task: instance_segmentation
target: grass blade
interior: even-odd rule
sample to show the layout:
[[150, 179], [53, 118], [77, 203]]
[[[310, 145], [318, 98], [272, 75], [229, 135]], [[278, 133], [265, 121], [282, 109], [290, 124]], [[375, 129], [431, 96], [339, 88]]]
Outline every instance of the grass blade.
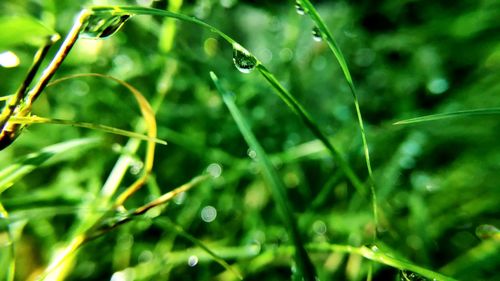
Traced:
[[31, 116], [29, 117], [11, 117], [9, 120], [10, 123], [27, 124], [38, 124], [38, 123], [66, 125], [102, 131], [108, 133], [134, 138], [146, 141], [152, 141], [161, 144], [165, 145], [168, 143], [166, 141], [156, 138], [152, 138], [148, 136], [134, 132], [120, 129], [113, 127], [100, 124], [96, 124], [90, 123], [67, 120], [47, 118], [36, 116]]
[[268, 180], [271, 191], [283, 221], [291, 236], [295, 247], [295, 260], [300, 273], [305, 280], [315, 281], [315, 270], [305, 249], [293, 214], [293, 210], [288, 198], [284, 184], [277, 174], [271, 162], [266, 153], [257, 140], [244, 117], [236, 106], [230, 94], [220, 84], [216, 75], [212, 71], [210, 75], [217, 89], [222, 96], [224, 102], [228, 108], [246, 142], [256, 153], [265, 178]]
[[83, 146], [92, 145], [97, 143], [98, 139], [92, 138], [85, 139], [77, 139], [64, 142], [47, 147], [36, 153], [29, 154], [18, 162], [7, 167], [0, 171], [0, 194], [17, 182], [17, 181], [37, 168], [53, 157], [65, 153], [74, 148], [80, 148]]
[[417, 117], [409, 119], [399, 121], [394, 123], [394, 125], [402, 125], [425, 122], [434, 121], [451, 118], [464, 117], [472, 116], [491, 115], [500, 114], [500, 108], [485, 108], [481, 109], [465, 110], [452, 112], [435, 114]]
[[[358, 120], [358, 126], [359, 126], [362, 139], [365, 158], [370, 184], [370, 189], [374, 219], [377, 226], [378, 224], [377, 200], [372, 169], [371, 165], [370, 156], [363, 120], [359, 104], [356, 90], [346, 61], [341, 50], [338, 46], [331, 33], [319, 14], [309, 0], [299, 0], [305, 10], [316, 26], [320, 33], [322, 38], [324, 39], [337, 60], [340, 66], [346, 81], [351, 91], [355, 107]], [[376, 230], [374, 234], [376, 237]]]

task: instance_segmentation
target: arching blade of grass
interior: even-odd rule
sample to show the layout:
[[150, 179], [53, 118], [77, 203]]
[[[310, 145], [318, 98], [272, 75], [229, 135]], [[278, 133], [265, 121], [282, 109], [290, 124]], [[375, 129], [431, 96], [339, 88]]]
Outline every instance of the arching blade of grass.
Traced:
[[165, 145], [168, 143], [166, 141], [156, 138], [152, 138], [145, 135], [130, 131], [120, 129], [113, 127], [100, 124], [96, 124], [84, 122], [80, 122], [68, 120], [57, 119], [47, 118], [36, 116], [32, 116], [28, 117], [11, 117], [9, 120], [10, 123], [29, 124], [53, 124], [66, 125], [102, 131], [108, 133], [134, 138], [146, 141], [152, 141], [161, 144]]
[[375, 246], [369, 248], [365, 246], [355, 247], [343, 245], [327, 244], [310, 244], [307, 248], [313, 251], [327, 251], [348, 253], [360, 255], [367, 259], [401, 270], [406, 270], [414, 272], [431, 280], [442, 281], [457, 281], [457, 280], [439, 273], [414, 264], [413, 263], [393, 256], [383, 252]]
[[115, 204], [118, 206], [122, 205], [126, 200], [142, 186], [151, 172], [153, 167], [154, 155], [157, 132], [157, 126], [154, 112], [148, 101], [140, 91], [128, 83], [112, 76], [95, 73], [86, 73], [82, 74], [78, 74], [61, 78], [47, 85], [50, 86], [64, 81], [70, 79], [85, 77], [96, 77], [114, 81], [127, 89], [134, 97], [139, 107], [147, 127], [147, 134], [149, 139], [147, 145], [143, 171], [141, 176], [130, 186], [117, 197]]
[[20, 179], [33, 171], [50, 159], [56, 156], [61, 155], [73, 149], [81, 149], [88, 146], [94, 145], [98, 143], [98, 139], [94, 138], [88, 138], [86, 139], [77, 139], [64, 142], [47, 147], [36, 153], [29, 154], [15, 164], [12, 164], [0, 171], [0, 194], [17, 182]]
[[212, 71], [210, 75], [216, 87], [223, 99], [245, 140], [251, 149], [255, 151], [264, 176], [267, 180], [278, 209], [285, 226], [288, 230], [294, 244], [295, 250], [295, 260], [301, 276], [306, 280], [315, 281], [315, 270], [304, 247], [294, 215], [286, 191], [285, 185], [277, 174], [271, 162], [266, 153], [253, 134], [248, 123], [235, 104], [230, 94], [222, 86], [219, 82], [217, 77]]
[[196, 18], [172, 12], [143, 7], [125, 6], [104, 6], [100, 7], [93, 7], [89, 8], [92, 14], [96, 16], [100, 15], [104, 16], [112, 14], [115, 15], [154, 15], [172, 18], [196, 24], [205, 28], [219, 35], [225, 40], [233, 46], [233, 48], [238, 48], [254, 60], [256, 66], [259, 71], [270, 84], [277, 92], [282, 100], [290, 107], [292, 111], [298, 115], [308, 128], [329, 150], [343, 171], [356, 189], [363, 194], [364, 185], [338, 151], [331, 143], [323, 132], [319, 128], [317, 124], [310, 115], [300, 104], [278, 81], [271, 72], [268, 71], [261, 62], [232, 38], [220, 30]]
[[341, 155], [339, 151], [334, 147], [310, 115], [292, 95], [287, 91], [267, 69], [263, 64], [257, 65], [257, 69], [271, 85], [276, 91], [281, 99], [291, 108], [294, 113], [298, 115], [314, 135], [323, 143], [333, 156], [340, 168], [351, 182], [358, 192], [364, 195], [366, 195], [363, 184], [348, 164]]
[[366, 164], [369, 176], [370, 184], [370, 191], [372, 198], [372, 205], [375, 224], [378, 225], [377, 202], [373, 176], [368, 145], [361, 112], [358, 100], [356, 89], [346, 61], [341, 51], [328, 28], [314, 7], [309, 0], [298, 0], [314, 23], [319, 31], [323, 39], [324, 39], [337, 60], [342, 70], [345, 79], [351, 91], [353, 98], [362, 139]]
[[486, 115], [491, 115], [500, 114], [500, 108], [485, 108], [481, 109], [467, 110], [444, 113], [429, 115], [418, 117], [413, 118], [399, 121], [394, 123], [394, 125], [403, 125], [417, 123], [427, 122], [431, 121], [435, 121], [443, 119], [462, 117]]

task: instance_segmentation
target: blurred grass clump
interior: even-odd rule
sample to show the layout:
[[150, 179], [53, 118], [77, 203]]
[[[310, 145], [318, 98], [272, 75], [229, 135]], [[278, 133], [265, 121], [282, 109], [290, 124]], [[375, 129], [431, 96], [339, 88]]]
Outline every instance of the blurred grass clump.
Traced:
[[[243, 75], [232, 63], [233, 47], [216, 34], [193, 23], [155, 16], [133, 16], [116, 35], [104, 40], [79, 40], [55, 77], [84, 73], [101, 73], [126, 81], [141, 91], [156, 110], [158, 137], [170, 143], [156, 148], [153, 171], [145, 186], [126, 202], [127, 209], [140, 207], [206, 172], [214, 177], [177, 196], [165, 206], [154, 208], [126, 223], [116, 225], [103, 235], [85, 243], [60, 274], [70, 280], [237, 280], [240, 273], [246, 280], [287, 280], [295, 276], [294, 241], [282, 220], [257, 152], [247, 144], [209, 75], [212, 70], [231, 96], [282, 181], [305, 247], [320, 280], [422, 280], [422, 274], [439, 281], [440, 274], [459, 280], [498, 280], [500, 261], [499, 216], [500, 188], [500, 120], [498, 114], [463, 116], [405, 125], [393, 125], [396, 121], [432, 114], [500, 107], [500, 47], [497, 34], [500, 30], [500, 5], [495, 0], [446, 2], [385, 0], [381, 1], [317, 1], [313, 3], [344, 54], [356, 87], [371, 156], [379, 225], [375, 225], [369, 194], [358, 191], [343, 173], [338, 162], [274, 92], [273, 87], [255, 71]], [[363, 183], [369, 185], [362, 140], [351, 92], [337, 61], [325, 42], [313, 40], [314, 22], [307, 16], [297, 14], [294, 1], [199, 0], [195, 1], [63, 1], [9, 0], [0, 2], [0, 31], [9, 26], [8, 36], [0, 37], [0, 55], [10, 51], [20, 60], [18, 65], [0, 68], [0, 97], [14, 93], [21, 83], [41, 40], [52, 29], [65, 36], [82, 7], [94, 5], [128, 5], [153, 7], [193, 16], [223, 31], [256, 56], [309, 113]], [[15, 280], [35, 280], [68, 242], [76, 238], [88, 216], [102, 216], [107, 210], [100, 203], [117, 158], [130, 158], [122, 180], [113, 182], [120, 191], [133, 182], [143, 167], [144, 147], [134, 150], [126, 138], [72, 127], [49, 125], [32, 125], [9, 147], [0, 152], [0, 183], [2, 212], [0, 236], [2, 279], [15, 262]], [[104, 79], [88, 77], [68, 80], [47, 88], [34, 107], [34, 115], [104, 124], [129, 130], [140, 130], [140, 115], [133, 98], [122, 87]], [[18, 177], [12, 177], [18, 163], [25, 173]]]

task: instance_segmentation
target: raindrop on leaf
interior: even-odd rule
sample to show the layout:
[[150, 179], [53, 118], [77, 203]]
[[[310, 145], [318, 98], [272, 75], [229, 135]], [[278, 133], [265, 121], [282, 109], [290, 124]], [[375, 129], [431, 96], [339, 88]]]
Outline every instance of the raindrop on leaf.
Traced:
[[240, 72], [245, 73], [249, 73], [255, 68], [258, 63], [257, 59], [253, 55], [240, 45], [234, 42], [233, 47], [233, 61], [236, 67]]
[[403, 281], [427, 281], [428, 279], [414, 272], [406, 270], [401, 270], [400, 273], [400, 280]]
[[300, 1], [297, 0], [295, 6], [297, 14], [302, 15], [306, 14], [305, 13], [305, 10], [303, 6], [301, 5]]
[[312, 32], [313, 38], [314, 40], [320, 42], [318, 41], [322, 41], [322, 36], [320, 31], [318, 27], [317, 26], [313, 28]]
[[82, 30], [80, 34], [84, 38], [96, 39], [101, 38], [105, 38], [111, 36], [116, 33], [131, 16], [131, 15], [126, 14], [124, 15], [110, 15], [106, 16], [100, 15], [91, 15], [87, 21], [84, 25]]

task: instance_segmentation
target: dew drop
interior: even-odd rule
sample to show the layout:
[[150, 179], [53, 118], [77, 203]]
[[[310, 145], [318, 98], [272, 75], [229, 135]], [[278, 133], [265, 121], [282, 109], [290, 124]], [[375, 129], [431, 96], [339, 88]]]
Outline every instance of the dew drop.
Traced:
[[80, 33], [83, 38], [88, 38], [92, 39], [105, 38], [111, 36], [116, 33], [131, 16], [131, 15], [126, 14], [124, 15], [110, 15], [106, 16], [100, 15], [91, 15], [85, 24], [81, 32]]
[[322, 36], [320, 31], [318, 27], [316, 27], [318, 26], [314, 27], [312, 31], [313, 39], [318, 42], [322, 41]]
[[481, 239], [485, 240], [488, 239], [499, 239], [500, 237], [500, 230], [493, 225], [485, 224], [478, 226], [475, 231], [476, 235], [477, 236]]
[[414, 272], [407, 270], [401, 270], [400, 273], [400, 280], [403, 281], [427, 281], [428, 279]]
[[295, 7], [297, 14], [302, 15], [306, 14], [305, 13], [305, 10], [301, 3], [299, 3], [301, 2], [297, 0], [295, 6]]
[[0, 53], [0, 66], [6, 68], [11, 68], [16, 67], [20, 64], [20, 60], [18, 56], [14, 53], [11, 51], [8, 51]]
[[206, 206], [202, 209], [201, 213], [201, 217], [203, 221], [208, 223], [212, 222], [216, 219], [217, 215], [217, 210], [212, 206]]
[[247, 50], [240, 45], [234, 42], [233, 47], [233, 61], [236, 67], [240, 72], [245, 73], [249, 73], [255, 68], [258, 63], [257, 59]]
[[193, 255], [191, 255], [188, 259], [188, 265], [191, 267], [193, 267], [197, 265], [199, 260], [197, 256]]

